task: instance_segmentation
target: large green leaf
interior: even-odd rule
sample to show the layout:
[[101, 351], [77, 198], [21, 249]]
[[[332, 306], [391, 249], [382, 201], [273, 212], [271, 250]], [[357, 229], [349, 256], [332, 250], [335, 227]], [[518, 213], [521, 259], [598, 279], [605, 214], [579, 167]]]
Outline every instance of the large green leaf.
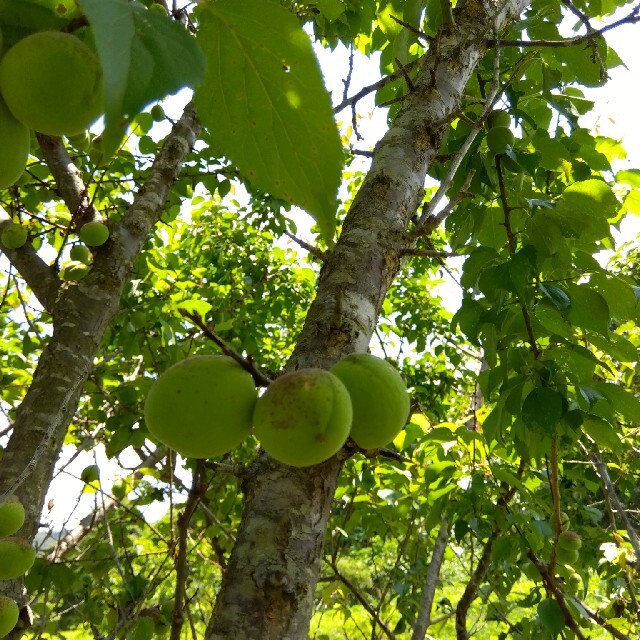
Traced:
[[93, 29], [97, 49], [103, 69], [105, 93], [105, 130], [103, 134], [103, 151], [108, 156], [114, 152], [123, 137], [128, 122], [148, 103], [160, 99], [185, 87], [193, 87], [202, 80], [204, 72], [204, 59], [196, 42], [180, 24], [135, 2], [124, 0], [78, 0]]
[[615, 428], [607, 421], [597, 416], [587, 415], [584, 420], [582, 426], [583, 431], [593, 439], [599, 447], [608, 448], [617, 453], [621, 452], [622, 445]]
[[630, 421], [636, 424], [640, 424], [640, 401], [634, 394], [620, 386], [610, 383], [600, 382], [593, 385], [598, 391], [604, 395], [613, 406], [616, 412], [620, 414]]
[[609, 330], [610, 315], [608, 306], [605, 299], [588, 285], [572, 285], [568, 287], [568, 291], [571, 301], [571, 306], [569, 312], [569, 319], [574, 325], [608, 336]]
[[566, 402], [564, 397], [558, 392], [546, 387], [537, 387], [530, 392], [525, 399], [522, 406], [522, 420], [525, 425], [531, 429], [541, 431], [548, 435], [552, 434], [556, 425], [560, 420], [564, 412]]
[[336, 196], [341, 174], [342, 150], [328, 94], [308, 37], [294, 16], [280, 5], [269, 0], [222, 0], [202, 4], [198, 38], [208, 62], [205, 80], [195, 93], [198, 111], [219, 150], [233, 162], [255, 187], [300, 206], [316, 219], [325, 237], [331, 238], [335, 229]]

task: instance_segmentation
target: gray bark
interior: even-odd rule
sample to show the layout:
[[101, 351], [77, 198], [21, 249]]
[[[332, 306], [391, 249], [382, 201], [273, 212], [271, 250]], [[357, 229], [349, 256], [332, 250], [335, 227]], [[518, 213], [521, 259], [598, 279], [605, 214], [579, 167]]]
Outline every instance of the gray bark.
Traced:
[[[37, 531], [44, 499], [68, 426], [77, 407], [82, 388], [91, 370], [102, 337], [118, 308], [122, 291], [131, 271], [132, 264], [150, 230], [160, 217], [164, 203], [185, 158], [199, 135], [200, 126], [190, 105], [172, 131], [149, 172], [149, 176], [120, 223], [112, 225], [110, 240], [97, 250], [90, 275], [77, 283], [60, 285], [56, 278], [51, 293], [37, 296], [50, 304], [45, 305], [53, 316], [53, 334], [43, 351], [28, 392], [17, 410], [12, 432], [0, 466], [0, 502], [7, 493], [15, 493], [25, 505], [26, 519], [20, 535], [31, 541]], [[63, 160], [53, 166], [53, 174], [66, 185], [59, 191], [74, 193], [72, 183], [76, 179], [58, 140], [56, 154]], [[22, 264], [20, 254], [24, 253], [31, 263], [38, 264], [29, 245], [8, 254], [16, 266]], [[0, 589], [16, 596], [16, 581], [1, 584]], [[72, 212], [82, 199], [82, 193], [66, 202]], [[15, 631], [9, 638], [20, 638], [21, 632]]]
[[[520, 15], [530, 0], [514, 0], [498, 7], [488, 2], [469, 0], [454, 11], [455, 25], [444, 24], [423, 63], [413, 91], [406, 96], [395, 122], [375, 148], [369, 172], [347, 216], [339, 241], [328, 255], [319, 277], [317, 291], [288, 368], [328, 367], [347, 353], [367, 350], [384, 297], [400, 267], [402, 253], [412, 245], [404, 231], [422, 201], [425, 175], [439, 148], [447, 124], [458, 109], [468, 81], [486, 47], [486, 41], [495, 37], [495, 30]], [[206, 634], [207, 640], [303, 640], [307, 635], [330, 507], [341, 464], [338, 458], [308, 469], [296, 469], [278, 464], [264, 455], [258, 458], [245, 484], [246, 503], [240, 528]]]
[[422, 595], [417, 619], [414, 626], [411, 640], [424, 640], [427, 629], [431, 622], [431, 613], [437, 585], [449, 538], [448, 522], [445, 514], [443, 515], [438, 535], [433, 549], [430, 563], [425, 576]]

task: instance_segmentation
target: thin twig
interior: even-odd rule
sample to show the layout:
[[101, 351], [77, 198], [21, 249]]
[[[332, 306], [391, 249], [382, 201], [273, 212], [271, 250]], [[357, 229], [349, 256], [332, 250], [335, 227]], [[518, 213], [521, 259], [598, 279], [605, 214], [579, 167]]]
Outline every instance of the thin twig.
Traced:
[[343, 583], [363, 607], [386, 636], [391, 640], [396, 640], [396, 637], [389, 628], [379, 616], [375, 610], [358, 590], [350, 580], [339, 571], [336, 563], [325, 559], [332, 569], [334, 573], [333, 577]]
[[190, 312], [184, 309], [178, 309], [179, 313], [184, 317], [192, 321], [195, 325], [201, 329], [205, 336], [214, 342], [221, 350], [226, 355], [233, 359], [252, 375], [256, 384], [267, 387], [272, 381], [260, 371], [255, 362], [251, 357], [245, 358], [228, 345], [198, 314]]
[[171, 626], [170, 640], [180, 640], [182, 627], [184, 623], [184, 607], [187, 581], [189, 570], [187, 563], [187, 551], [189, 538], [188, 534], [190, 521], [204, 491], [200, 480], [204, 469], [204, 462], [199, 459], [193, 472], [192, 483], [185, 506], [184, 510], [178, 519], [178, 550], [175, 562], [176, 582], [174, 597], [174, 605]]
[[322, 251], [316, 247], [299, 238], [287, 230], [285, 230], [284, 234], [312, 255], [318, 259], [323, 262], [326, 260], [326, 254]]
[[414, 69], [418, 64], [421, 59], [417, 59], [410, 62], [403, 66], [403, 68], [397, 70], [373, 84], [366, 86], [349, 98], [343, 101], [333, 108], [335, 114], [348, 107], [353, 105], [367, 95], [382, 88], [401, 77], [403, 77], [406, 72]]
[[418, 616], [413, 629], [411, 640], [424, 640], [428, 626], [432, 625], [431, 613], [436, 590], [443, 561], [449, 538], [449, 534], [448, 521], [445, 513], [443, 513], [439, 531], [433, 549], [430, 562], [425, 575], [421, 599]]

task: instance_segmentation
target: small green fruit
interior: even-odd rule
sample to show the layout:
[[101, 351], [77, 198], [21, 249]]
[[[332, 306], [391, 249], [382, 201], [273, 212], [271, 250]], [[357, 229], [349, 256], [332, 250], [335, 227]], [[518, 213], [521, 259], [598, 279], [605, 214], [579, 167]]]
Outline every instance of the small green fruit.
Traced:
[[0, 507], [0, 538], [14, 535], [22, 526], [25, 520], [25, 512], [24, 507], [16, 496], [10, 495]]
[[166, 17], [168, 15], [167, 11], [163, 5], [154, 2], [154, 3], [149, 6], [148, 9], [152, 12]]
[[326, 370], [311, 368], [288, 373], [273, 381], [257, 402], [253, 418], [255, 434], [265, 451], [282, 463], [297, 467], [305, 467], [321, 463], [336, 453], [344, 444], [349, 434], [352, 418], [352, 406], [348, 391], [338, 377]]
[[82, 470], [80, 477], [82, 481], [88, 484], [98, 481], [100, 476], [100, 471], [98, 466], [94, 464], [86, 467]]
[[582, 545], [581, 537], [576, 532], [572, 531], [564, 531], [559, 534], [558, 540], [558, 547], [561, 548], [578, 551]]
[[82, 241], [85, 244], [90, 247], [101, 246], [109, 239], [109, 229], [103, 222], [95, 221], [86, 223], [82, 226], [79, 232], [79, 236]]
[[0, 638], [3, 638], [11, 632], [15, 627], [19, 618], [19, 608], [15, 601], [5, 596], [0, 595]]
[[29, 129], [12, 115], [1, 96], [0, 99], [0, 130], [2, 137], [2, 143], [0, 147], [0, 188], [4, 189], [14, 184], [23, 175], [28, 158], [30, 147], [30, 134]]
[[253, 410], [257, 399], [257, 394], [252, 376], [230, 357], [217, 355], [208, 355], [189, 358], [167, 369], [152, 386], [147, 396], [144, 412], [147, 428], [156, 438], [182, 455], [195, 458], [210, 458], [226, 453], [241, 443], [251, 432]]
[[329, 370], [344, 383], [350, 395], [353, 409], [353, 420], [350, 435], [357, 444], [364, 449], [379, 448], [389, 443], [405, 425], [410, 409], [410, 398], [403, 380], [399, 373], [390, 363], [373, 355], [362, 353], [353, 353], [343, 358]]
[[29, 543], [21, 539], [14, 537], [10, 537], [0, 540], [0, 580], [7, 580], [19, 577], [25, 574], [31, 567], [35, 561], [36, 551]]
[[[150, 113], [154, 121], [158, 122], [162, 121], [165, 117], [165, 113], [163, 107], [157, 104], [151, 108]], [[160, 6], [158, 5], [151, 5], [154, 6]]]
[[[564, 511], [560, 511], [560, 531], [565, 531], [569, 528], [570, 524], [570, 519], [568, 515]], [[554, 531], [556, 530], [555, 511], [552, 517], [552, 524]]]
[[90, 272], [90, 267], [86, 263], [72, 260], [64, 264], [61, 270], [60, 275], [61, 279], [65, 281], [78, 281], [84, 278]]
[[504, 154], [509, 146], [513, 146], [515, 139], [513, 134], [508, 127], [501, 126], [497, 126], [490, 129], [486, 136], [487, 145], [491, 152], [495, 154]]
[[556, 559], [560, 564], [573, 566], [577, 562], [579, 558], [579, 551], [565, 548], [558, 546], [556, 549]]
[[2, 232], [0, 239], [4, 246], [9, 249], [17, 249], [21, 247], [26, 243], [28, 234], [27, 229], [25, 226], [15, 223], [10, 223]]
[[100, 115], [103, 105], [101, 65], [96, 55], [76, 35], [55, 31], [39, 31], [20, 40], [6, 52], [0, 63], [0, 89], [10, 110], [15, 118], [31, 129], [52, 136], [77, 135], [89, 128], [90, 124]]
[[508, 112], [501, 110], [493, 110], [489, 115], [487, 119], [487, 123], [489, 128], [500, 127], [510, 127], [511, 123], [511, 118]]
[[81, 133], [68, 138], [70, 145], [77, 150], [81, 152], [88, 152], [91, 147], [91, 137], [88, 131], [85, 131]]
[[567, 589], [570, 594], [577, 594], [583, 586], [582, 578], [579, 574], [574, 571], [572, 571], [569, 575], [566, 581], [566, 585]]
[[91, 255], [89, 249], [85, 245], [77, 244], [72, 246], [70, 252], [70, 256], [71, 260], [76, 261], [82, 262], [86, 264], [90, 263]]

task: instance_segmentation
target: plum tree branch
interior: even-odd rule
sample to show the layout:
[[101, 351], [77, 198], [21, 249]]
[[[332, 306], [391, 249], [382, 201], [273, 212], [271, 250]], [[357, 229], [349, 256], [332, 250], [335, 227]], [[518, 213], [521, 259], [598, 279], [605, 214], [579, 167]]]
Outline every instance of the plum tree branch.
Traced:
[[65, 203], [77, 227], [98, 217], [99, 216], [91, 200], [80, 170], [76, 166], [67, 151], [61, 138], [37, 133], [37, 138], [45, 160], [53, 176], [57, 186], [57, 192]]
[[189, 523], [197, 507], [204, 489], [200, 484], [204, 469], [204, 462], [199, 459], [192, 473], [192, 483], [184, 509], [178, 518], [178, 548], [175, 560], [176, 584], [174, 594], [174, 605], [171, 625], [170, 640], [180, 640], [182, 627], [184, 623], [184, 614], [186, 587], [188, 576], [187, 552], [189, 537]]
[[438, 534], [432, 552], [431, 559], [424, 578], [422, 593], [418, 614], [412, 633], [411, 640], [424, 640], [428, 627], [432, 624], [431, 613], [437, 585], [449, 538], [449, 529], [447, 515], [443, 513]]
[[[32, 539], [37, 530], [45, 494], [69, 424], [76, 410], [83, 386], [90, 372], [104, 332], [117, 311], [124, 286], [131, 272], [133, 261], [140, 251], [148, 233], [161, 216], [166, 198], [201, 129], [192, 105], [188, 105], [179, 121], [172, 128], [148, 173], [147, 178], [121, 222], [113, 226], [111, 239], [96, 254], [91, 272], [82, 281], [64, 288], [56, 298], [53, 313], [53, 334], [42, 351], [32, 382], [22, 402], [17, 409], [12, 433], [4, 452], [3, 463], [0, 467], [0, 495], [15, 493], [25, 506], [26, 518], [22, 531], [26, 539]], [[10, 581], [0, 587], [3, 592], [13, 590], [14, 584]]]
[[226, 355], [234, 360], [248, 372], [252, 375], [256, 384], [265, 387], [269, 385], [271, 381], [268, 377], [261, 372], [252, 357], [245, 358], [228, 345], [215, 331], [212, 327], [207, 324], [198, 314], [181, 309], [179, 309], [179, 313], [184, 317], [190, 320], [200, 329], [206, 337], [214, 342], [221, 350]]

